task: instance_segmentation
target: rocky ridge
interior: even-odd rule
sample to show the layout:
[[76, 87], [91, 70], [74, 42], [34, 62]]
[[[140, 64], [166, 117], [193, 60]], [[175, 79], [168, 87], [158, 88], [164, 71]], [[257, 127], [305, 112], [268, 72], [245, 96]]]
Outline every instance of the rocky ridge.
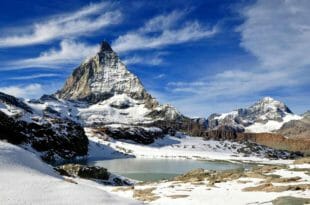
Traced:
[[295, 114], [282, 102], [276, 100], [270, 97], [265, 97], [260, 100], [247, 108], [241, 108], [228, 113], [220, 114], [213, 114], [209, 116], [206, 122], [206, 126], [209, 130], [216, 129], [222, 126], [229, 126], [240, 132], [244, 131], [249, 132], [271, 132], [278, 129], [286, 122], [295, 119], [300, 119], [301, 117]]

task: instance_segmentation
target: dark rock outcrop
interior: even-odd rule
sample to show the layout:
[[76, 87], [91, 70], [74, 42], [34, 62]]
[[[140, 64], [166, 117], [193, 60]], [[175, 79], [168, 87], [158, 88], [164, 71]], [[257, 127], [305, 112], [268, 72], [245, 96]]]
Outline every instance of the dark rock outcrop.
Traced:
[[121, 186], [129, 186], [133, 185], [133, 182], [132, 182], [128, 179], [124, 177], [119, 176], [112, 174], [105, 168], [97, 166], [92, 166], [76, 164], [66, 164], [59, 166], [55, 167], [55, 170], [62, 175], [70, 177], [78, 177], [82, 178], [95, 180], [104, 184], [110, 185]]
[[91, 179], [108, 180], [110, 176], [110, 173], [105, 168], [96, 166], [89, 166], [77, 164], [68, 164], [60, 166], [59, 166], [55, 168], [60, 174], [67, 176], [75, 177], [77, 176], [82, 178]]
[[164, 134], [162, 130], [158, 128], [151, 128], [136, 126], [131, 126], [129, 127], [119, 127], [115, 128], [111, 127], [106, 127], [96, 128], [95, 131], [96, 133], [105, 134], [115, 139], [131, 140], [138, 143], [145, 144], [149, 144], [153, 143], [155, 139], [160, 138], [164, 136]]
[[88, 148], [88, 139], [85, 134], [83, 128], [75, 122], [69, 119], [59, 117], [56, 111], [52, 111], [48, 109], [44, 111], [43, 115], [35, 114], [33, 110], [28, 106], [15, 97], [0, 93], [0, 101], [4, 104], [19, 111], [10, 116], [0, 111], [0, 139], [4, 139], [11, 143], [17, 144], [24, 143], [28, 143], [36, 150], [42, 153], [42, 158], [47, 161], [51, 162], [60, 159], [71, 159], [78, 156], [83, 156], [87, 154]]

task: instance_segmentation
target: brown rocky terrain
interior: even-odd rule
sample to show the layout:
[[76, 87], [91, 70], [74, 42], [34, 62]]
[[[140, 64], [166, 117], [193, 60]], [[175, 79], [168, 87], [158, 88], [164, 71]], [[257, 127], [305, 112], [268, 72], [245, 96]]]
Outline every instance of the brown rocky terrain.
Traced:
[[296, 139], [298, 138], [302, 139], [306, 139], [310, 140], [310, 113], [308, 112], [304, 114], [302, 119], [298, 120], [293, 120], [288, 122], [284, 124], [283, 125], [277, 132], [278, 133], [288, 138]]
[[215, 130], [210, 130], [202, 133], [202, 136], [207, 139], [220, 140], [226, 140], [237, 141], [241, 142], [248, 141], [255, 143], [282, 150], [286, 150], [296, 152], [296, 151], [305, 153], [307, 156], [310, 152], [310, 139], [306, 138], [287, 138], [280, 134], [274, 133], [248, 133], [238, 132], [234, 129], [226, 126], [223, 126]]

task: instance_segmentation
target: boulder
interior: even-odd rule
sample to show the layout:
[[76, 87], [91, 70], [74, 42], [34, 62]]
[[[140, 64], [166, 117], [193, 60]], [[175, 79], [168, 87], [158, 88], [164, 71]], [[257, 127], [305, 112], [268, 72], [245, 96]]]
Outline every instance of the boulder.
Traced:
[[110, 173], [106, 170], [108, 169], [96, 166], [89, 166], [77, 164], [67, 164], [65, 165], [59, 166], [56, 168], [55, 168], [60, 174], [73, 177], [77, 177], [77, 176], [82, 178], [91, 179], [108, 180], [110, 176]]

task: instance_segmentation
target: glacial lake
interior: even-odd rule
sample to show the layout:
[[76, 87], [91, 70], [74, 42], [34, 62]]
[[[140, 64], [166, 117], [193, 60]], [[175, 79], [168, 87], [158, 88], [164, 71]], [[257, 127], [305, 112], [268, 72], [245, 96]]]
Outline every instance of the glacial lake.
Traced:
[[161, 159], [154, 159], [128, 158], [126, 159], [100, 160], [90, 161], [86, 163], [87, 165], [98, 166], [106, 168], [111, 172], [117, 174], [141, 181], [151, 181], [163, 179], [169, 179], [181, 174], [183, 174], [189, 171], [194, 169], [201, 168], [208, 170], [231, 170], [241, 168], [247, 168], [250, 166], [246, 164], [239, 164], [227, 162], [219, 161], [199, 161], [195, 160]]

